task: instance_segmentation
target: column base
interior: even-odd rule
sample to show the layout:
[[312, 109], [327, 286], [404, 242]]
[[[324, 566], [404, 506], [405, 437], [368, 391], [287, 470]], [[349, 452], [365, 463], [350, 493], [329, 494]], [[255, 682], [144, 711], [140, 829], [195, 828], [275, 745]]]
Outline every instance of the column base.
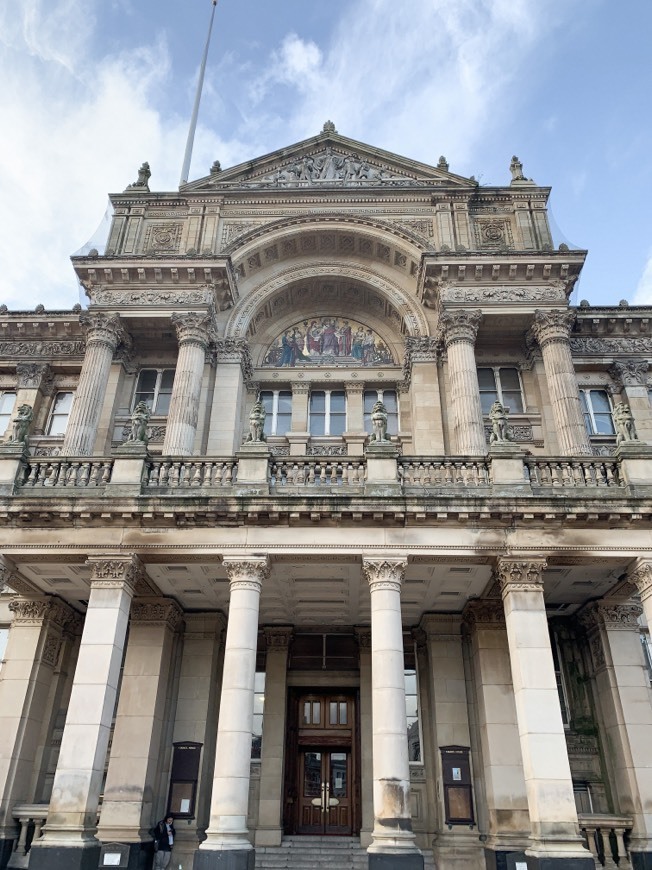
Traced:
[[380, 852], [368, 853], [368, 866], [369, 870], [423, 870], [424, 866], [424, 861], [423, 856], [419, 851], [414, 851], [406, 854], [378, 853]]
[[[595, 863], [593, 857], [589, 854], [586, 858], [582, 857], [571, 857], [567, 858], [563, 857], [527, 856], [527, 870], [595, 870]], [[515, 870], [521, 870], [517, 866]]]
[[197, 850], [194, 855], [193, 870], [254, 870], [255, 866], [255, 849], [247, 850]]
[[515, 870], [516, 862], [526, 864], [526, 856], [524, 851], [500, 850], [485, 849], [485, 859], [487, 870]]
[[100, 853], [101, 848], [98, 841], [97, 845], [83, 847], [33, 846], [29, 853], [29, 870], [95, 870], [99, 867]]
[[630, 852], [630, 858], [633, 870], [652, 870], [652, 852]]

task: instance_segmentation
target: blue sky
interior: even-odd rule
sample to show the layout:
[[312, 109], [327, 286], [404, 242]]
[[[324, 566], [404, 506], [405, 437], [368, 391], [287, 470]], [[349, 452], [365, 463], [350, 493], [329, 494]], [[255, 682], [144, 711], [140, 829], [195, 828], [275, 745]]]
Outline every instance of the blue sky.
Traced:
[[[511, 154], [521, 157], [527, 177], [552, 188], [551, 209], [558, 239], [589, 250], [587, 265], [574, 297], [599, 305], [652, 302], [652, 112], [651, 2], [640, 0], [500, 0], [219, 0], [190, 179], [204, 176], [215, 158], [227, 167], [318, 133], [326, 119], [332, 119], [341, 134], [432, 164], [444, 153], [454, 173], [477, 176], [481, 184], [506, 184]], [[210, 0], [5, 0], [0, 12], [0, 301], [16, 309], [71, 307], [80, 297], [68, 257], [94, 236], [105, 210], [107, 191], [120, 191], [133, 179], [142, 160], [151, 162], [153, 190], [177, 188], [198, 65], [211, 8]]]

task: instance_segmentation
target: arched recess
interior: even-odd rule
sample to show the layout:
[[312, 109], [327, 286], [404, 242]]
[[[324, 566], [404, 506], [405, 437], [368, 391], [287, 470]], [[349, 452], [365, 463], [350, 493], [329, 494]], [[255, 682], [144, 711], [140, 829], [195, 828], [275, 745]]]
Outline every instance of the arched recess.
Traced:
[[[429, 326], [423, 311], [417, 301], [410, 298], [406, 292], [397, 284], [380, 275], [373, 269], [366, 266], [328, 260], [290, 268], [252, 288], [238, 303], [231, 314], [225, 328], [225, 338], [243, 338], [247, 336], [251, 325], [255, 323], [256, 315], [271, 301], [289, 288], [296, 287], [303, 282], [312, 283], [316, 280], [342, 283], [348, 281], [358, 287], [369, 288], [398, 313], [398, 323], [393, 327], [394, 331], [407, 336], [429, 336]], [[326, 299], [320, 299], [324, 314], [336, 313], [334, 309], [328, 307]], [[294, 314], [297, 319], [302, 313], [295, 310]]]

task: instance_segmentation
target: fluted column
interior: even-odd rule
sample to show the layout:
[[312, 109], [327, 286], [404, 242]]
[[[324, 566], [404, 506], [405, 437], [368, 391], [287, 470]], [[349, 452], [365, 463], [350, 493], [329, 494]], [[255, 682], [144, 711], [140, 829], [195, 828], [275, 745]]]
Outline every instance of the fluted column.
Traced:
[[557, 430], [560, 454], [572, 456], [591, 454], [591, 447], [582, 412], [578, 386], [570, 348], [570, 334], [575, 318], [574, 313], [569, 311], [547, 311], [537, 310], [535, 313], [532, 333], [541, 349], [548, 388]]
[[[363, 571], [369, 583], [371, 596], [373, 759], [373, 782], [374, 828], [370, 847], [370, 869], [378, 859], [378, 867], [423, 867], [423, 860], [415, 845], [412, 827], [410, 801], [410, 784], [405, 697], [404, 658], [400, 595], [407, 562], [405, 558], [363, 558]], [[386, 854], [392, 855], [392, 863], [382, 863]]]
[[80, 321], [86, 332], [86, 349], [78, 384], [75, 393], [62, 448], [62, 454], [77, 456], [90, 455], [93, 449], [114, 354], [120, 343], [125, 342], [127, 338], [117, 315], [83, 312], [80, 316]]
[[594, 870], [593, 860], [581, 841], [556, 680], [543, 594], [543, 573], [546, 563], [545, 558], [535, 557], [517, 561], [506, 557], [498, 558], [497, 572], [501, 587], [504, 608], [515, 702], [531, 829], [528, 870], [541, 867], [551, 870], [573, 867], [579, 870]]
[[465, 311], [443, 312], [440, 318], [448, 360], [448, 371], [451, 399], [451, 414], [455, 451], [461, 455], [484, 455], [487, 450], [479, 388], [474, 347], [477, 334], [482, 318], [481, 312], [477, 310]]
[[163, 448], [163, 454], [169, 456], [192, 454], [197, 428], [206, 351], [210, 342], [212, 320], [207, 313], [191, 313], [175, 314], [170, 317], [176, 329], [179, 346], [178, 356]]
[[89, 600], [55, 776], [44, 836], [32, 845], [30, 864], [31, 870], [81, 870], [99, 859], [99, 843], [94, 836], [97, 820], [97, 812], [116, 697], [131, 600], [143, 569], [136, 556], [113, 557], [93, 557], [87, 561], [92, 570]]
[[[230, 597], [216, 751], [210, 818], [206, 839], [195, 854], [193, 870], [207, 870], [223, 866], [236, 870], [248, 868], [252, 846], [248, 838], [247, 818], [250, 777], [250, 766], [259, 604], [262, 585], [270, 570], [267, 557], [243, 555], [224, 558], [224, 565], [230, 580]], [[229, 852], [228, 863], [222, 862], [218, 853]]]

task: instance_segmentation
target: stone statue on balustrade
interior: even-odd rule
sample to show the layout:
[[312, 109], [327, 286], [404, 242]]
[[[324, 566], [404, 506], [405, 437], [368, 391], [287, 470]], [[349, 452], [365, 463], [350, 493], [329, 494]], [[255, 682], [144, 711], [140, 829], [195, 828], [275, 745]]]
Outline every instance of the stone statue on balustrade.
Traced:
[[258, 444], [266, 442], [266, 437], [264, 433], [264, 429], [266, 414], [264, 407], [261, 401], [257, 400], [254, 404], [249, 416], [249, 433], [246, 439], [246, 444]]
[[387, 423], [388, 417], [386, 408], [382, 401], [378, 400], [374, 405], [371, 414], [372, 432], [370, 436], [370, 444], [387, 444], [391, 442], [387, 435]]
[[620, 402], [614, 406], [613, 417], [616, 429], [617, 439], [617, 444], [620, 445], [626, 442], [638, 441], [638, 436], [636, 432], [633, 418], [629, 405], [624, 402]]
[[508, 409], [498, 401], [495, 401], [490, 408], [489, 415], [491, 422], [490, 444], [499, 444], [513, 441], [508, 428]]
[[26, 445], [30, 428], [33, 418], [33, 408], [28, 404], [23, 404], [18, 409], [17, 415], [13, 422], [13, 429], [12, 438], [9, 444], [14, 445]]
[[137, 403], [133, 411], [131, 419], [131, 429], [130, 434], [125, 443], [140, 443], [146, 445], [148, 442], [147, 428], [150, 415], [150, 410], [145, 402], [142, 401]]

